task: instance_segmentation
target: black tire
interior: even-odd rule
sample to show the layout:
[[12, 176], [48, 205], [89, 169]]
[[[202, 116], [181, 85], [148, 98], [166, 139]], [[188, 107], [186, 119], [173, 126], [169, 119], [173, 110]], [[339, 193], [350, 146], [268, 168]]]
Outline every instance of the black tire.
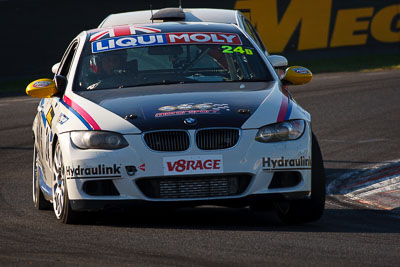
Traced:
[[285, 201], [275, 202], [275, 209], [282, 222], [289, 224], [305, 223], [315, 221], [321, 218], [324, 210], [326, 190], [325, 186], [326, 182], [325, 171], [322, 156], [318, 142], [314, 134], [312, 134], [312, 176], [311, 195], [310, 199]]
[[79, 218], [78, 214], [71, 209], [66, 181], [64, 166], [63, 162], [62, 153], [59, 143], [57, 142], [54, 153], [53, 166], [53, 208], [56, 218], [61, 222], [66, 224], [77, 223]]
[[47, 210], [51, 209], [51, 204], [50, 202], [46, 200], [40, 187], [40, 183], [39, 181], [40, 177], [38, 165], [38, 151], [35, 145], [34, 144], [33, 155], [33, 164], [32, 169], [33, 167], [32, 185], [33, 193], [32, 191], [33, 198], [33, 202], [36, 209], [41, 210]]

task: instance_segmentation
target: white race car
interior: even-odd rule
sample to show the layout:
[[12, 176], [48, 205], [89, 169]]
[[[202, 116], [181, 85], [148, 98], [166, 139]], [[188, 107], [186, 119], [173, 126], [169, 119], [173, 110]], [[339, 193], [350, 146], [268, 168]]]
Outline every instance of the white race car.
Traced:
[[34, 144], [33, 167], [33, 201], [38, 210], [53, 207], [57, 220], [66, 223], [76, 222], [88, 211], [108, 210], [117, 207], [134, 207], [139, 205], [180, 207], [184, 206], [215, 205], [263, 209], [273, 206], [284, 223], [310, 222], [319, 219], [323, 212], [325, 200], [325, 178], [322, 157], [317, 141], [312, 133], [310, 115], [294, 101], [284, 85], [307, 84], [313, 77], [308, 69], [298, 66], [288, 68], [284, 77], [280, 80], [267, 56], [247, 33], [236, 25], [214, 23], [176, 22], [165, 22], [145, 25], [123, 25], [84, 31], [72, 41], [61, 61], [53, 67], [54, 79], [40, 79], [29, 84], [26, 90], [28, 95], [41, 98], [33, 124]]

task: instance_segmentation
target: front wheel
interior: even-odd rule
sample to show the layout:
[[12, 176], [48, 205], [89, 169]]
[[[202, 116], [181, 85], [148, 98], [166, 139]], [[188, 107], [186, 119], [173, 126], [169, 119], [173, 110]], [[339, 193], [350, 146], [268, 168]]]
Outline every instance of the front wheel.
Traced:
[[325, 205], [325, 199], [326, 191], [325, 187], [326, 181], [325, 173], [322, 156], [318, 142], [314, 134], [312, 134], [312, 166], [311, 189], [311, 195], [310, 199], [298, 200], [284, 201], [274, 202], [277, 214], [284, 223], [292, 224], [297, 223], [305, 223], [318, 220], [322, 216]]
[[53, 164], [53, 207], [57, 220], [63, 223], [69, 224], [77, 221], [77, 214], [71, 209], [69, 200], [67, 187], [63, 161], [61, 148], [58, 142], [57, 142], [54, 155]]

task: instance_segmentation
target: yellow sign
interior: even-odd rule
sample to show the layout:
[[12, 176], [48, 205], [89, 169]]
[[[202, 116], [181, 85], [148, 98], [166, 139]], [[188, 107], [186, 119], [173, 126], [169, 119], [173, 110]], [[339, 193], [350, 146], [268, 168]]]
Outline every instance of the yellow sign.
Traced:
[[284, 12], [278, 19], [278, 0], [238, 0], [235, 5], [235, 9], [250, 10], [252, 23], [257, 29], [266, 46], [267, 50], [271, 53], [278, 53], [284, 51], [297, 28], [299, 29], [298, 41], [296, 45], [295, 49], [300, 51], [304, 50], [321, 49], [337, 47], [366, 45], [369, 37], [381, 43], [393, 43], [400, 42], [400, 4], [390, 5], [384, 7], [378, 10], [374, 6], [357, 8], [333, 10], [332, 5], [332, 0], [291, 0]]

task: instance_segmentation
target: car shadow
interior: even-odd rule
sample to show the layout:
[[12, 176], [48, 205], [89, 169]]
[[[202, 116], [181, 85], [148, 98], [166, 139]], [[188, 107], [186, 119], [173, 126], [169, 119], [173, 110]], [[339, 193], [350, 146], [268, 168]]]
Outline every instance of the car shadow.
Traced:
[[87, 223], [96, 225], [100, 225], [109, 227], [169, 229], [202, 230], [245, 231], [261, 231], [265, 232], [272, 231], [303, 232], [371, 233], [400, 233], [399, 220], [394, 211], [382, 211], [366, 209], [350, 208], [336, 208], [328, 207], [320, 220], [311, 223], [295, 225], [288, 225], [282, 223], [273, 211], [254, 211], [248, 208], [234, 209], [209, 206], [194, 208], [187, 208], [175, 210], [132, 210], [128, 212], [103, 212], [90, 215]]
[[[112, 227], [172, 229], [213, 230], [248, 231], [278, 231], [301, 232], [326, 232], [349, 233], [400, 233], [400, 208], [389, 211], [385, 210], [375, 210], [340, 202], [338, 199], [328, 195], [326, 208], [324, 214], [321, 219], [315, 222], [305, 224], [291, 225], [283, 224], [273, 210], [267, 211], [255, 211], [248, 208], [243, 208], [237, 209], [212, 206], [206, 206], [194, 208], [170, 209], [135, 209], [123, 212], [104, 212], [88, 214], [82, 224], [92, 224]], [[326, 169], [327, 185], [336, 178], [346, 173], [357, 171], [357, 169]]]

